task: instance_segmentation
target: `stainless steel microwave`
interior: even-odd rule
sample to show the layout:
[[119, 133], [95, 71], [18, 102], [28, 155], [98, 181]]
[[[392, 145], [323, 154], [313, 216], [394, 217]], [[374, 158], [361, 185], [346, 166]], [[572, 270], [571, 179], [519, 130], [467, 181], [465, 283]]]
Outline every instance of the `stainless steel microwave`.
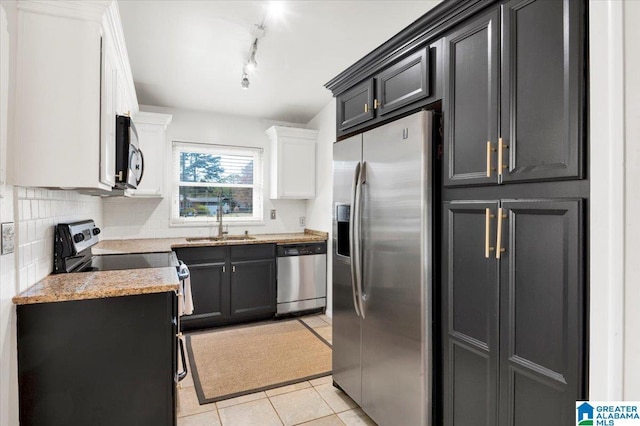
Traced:
[[115, 184], [114, 188], [119, 189], [136, 189], [142, 180], [144, 169], [144, 159], [143, 154], [138, 145], [138, 135], [134, 124], [131, 117], [116, 115], [116, 157]]

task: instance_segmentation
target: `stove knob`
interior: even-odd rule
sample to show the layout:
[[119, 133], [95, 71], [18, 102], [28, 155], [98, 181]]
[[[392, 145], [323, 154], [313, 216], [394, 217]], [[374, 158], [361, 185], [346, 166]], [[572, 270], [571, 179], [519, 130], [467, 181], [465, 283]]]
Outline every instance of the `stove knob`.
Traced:
[[80, 233], [73, 235], [73, 239], [75, 243], [78, 243], [84, 240], [85, 238], [84, 234]]
[[96, 227], [97, 228], [93, 228], [92, 233], [94, 236], [100, 234], [101, 230], [100, 229]]

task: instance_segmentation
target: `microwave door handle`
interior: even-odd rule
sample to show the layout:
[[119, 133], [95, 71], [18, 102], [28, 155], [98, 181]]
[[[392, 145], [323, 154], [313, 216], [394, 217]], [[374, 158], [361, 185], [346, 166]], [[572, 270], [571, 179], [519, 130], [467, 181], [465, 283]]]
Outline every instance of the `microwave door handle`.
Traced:
[[136, 148], [139, 154], [140, 160], [140, 169], [141, 167], [140, 175], [136, 182], [136, 186], [138, 186], [140, 183], [143, 177], [144, 173], [144, 157], [142, 152], [143, 151], [138, 148]]

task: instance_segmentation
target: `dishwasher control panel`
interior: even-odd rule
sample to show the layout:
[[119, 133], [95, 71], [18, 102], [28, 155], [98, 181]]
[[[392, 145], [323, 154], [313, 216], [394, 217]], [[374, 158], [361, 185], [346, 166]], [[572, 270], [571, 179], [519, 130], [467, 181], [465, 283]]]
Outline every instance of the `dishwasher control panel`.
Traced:
[[277, 247], [277, 257], [297, 256], [312, 255], [322, 254], [326, 254], [327, 250], [325, 241], [321, 243], [315, 243], [293, 244], [283, 245]]

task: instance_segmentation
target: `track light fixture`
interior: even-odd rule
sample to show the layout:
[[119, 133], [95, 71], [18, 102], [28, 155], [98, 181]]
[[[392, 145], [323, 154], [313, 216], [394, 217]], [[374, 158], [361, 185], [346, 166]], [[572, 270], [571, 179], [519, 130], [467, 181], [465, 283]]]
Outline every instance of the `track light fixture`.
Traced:
[[241, 87], [243, 90], [247, 90], [249, 87], [249, 85], [250, 83], [248, 78], [248, 74], [244, 73], [243, 74], [241, 82]]
[[263, 19], [261, 24], [255, 24], [252, 29], [251, 33], [253, 37], [253, 41], [250, 48], [247, 60], [243, 67], [242, 73], [241, 86], [242, 89], [248, 89], [250, 84], [249, 75], [256, 71], [257, 66], [256, 55], [258, 47], [258, 41], [265, 35], [266, 31], [265, 22], [267, 17], [271, 16], [276, 19], [282, 16], [283, 12], [283, 6], [282, 2], [271, 1], [269, 5], [269, 10], [267, 16]]
[[249, 80], [248, 76], [256, 70], [257, 66], [257, 62], [255, 58], [257, 52], [258, 46], [258, 42], [259, 38], [263, 37], [265, 33], [264, 20], [263, 23], [259, 25], [255, 25], [253, 31], [254, 39], [249, 51], [248, 59], [243, 68], [242, 78], [241, 83], [241, 87], [245, 90], [249, 88]]

